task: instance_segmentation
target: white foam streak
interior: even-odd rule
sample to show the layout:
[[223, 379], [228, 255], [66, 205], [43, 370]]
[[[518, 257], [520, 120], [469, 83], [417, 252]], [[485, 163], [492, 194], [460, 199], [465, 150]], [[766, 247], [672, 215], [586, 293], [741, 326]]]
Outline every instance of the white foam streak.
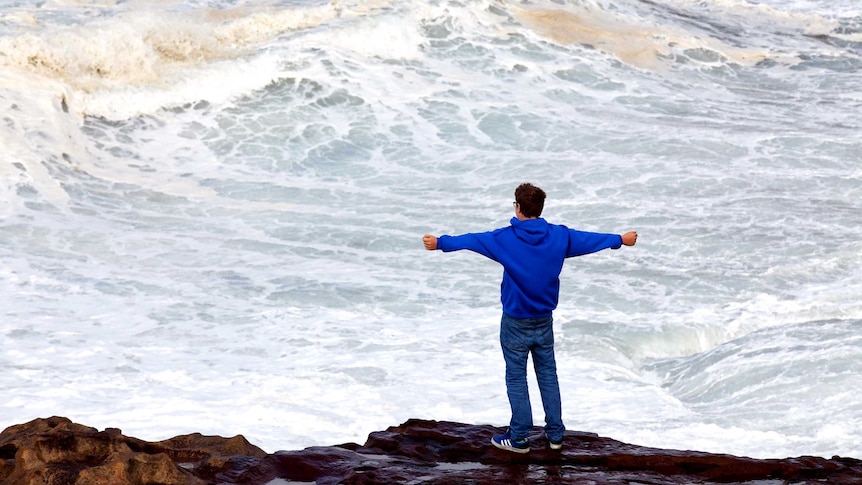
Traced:
[[302, 40], [307, 45], [325, 43], [342, 50], [359, 53], [369, 57], [378, 57], [386, 59], [415, 60], [423, 57], [422, 47], [426, 40], [417, 29], [429, 8], [422, 8], [410, 9], [409, 13], [394, 15], [380, 15], [361, 19], [335, 32], [323, 32]]
[[[56, 82], [43, 82], [31, 76], [8, 71], [0, 71], [0, 100], [7, 124], [0, 132], [0, 144], [8, 161], [0, 164], [0, 220], [18, 211], [14, 204], [22, 201], [18, 193], [19, 187], [26, 186], [37, 189], [46, 202], [56, 207], [65, 207], [69, 197], [42, 162], [47, 159], [60, 163], [69, 163], [61, 158], [63, 154], [79, 154], [83, 144], [80, 129], [80, 118], [64, 112], [65, 86]], [[28, 88], [25, 95], [21, 90], [24, 86]]]
[[157, 112], [163, 108], [201, 101], [205, 101], [218, 104], [227, 103], [239, 96], [264, 87], [273, 81], [285, 75], [280, 60], [266, 53], [245, 59], [216, 62], [184, 70], [173, 77], [171, 84], [163, 89], [137, 84], [92, 92], [84, 91], [74, 92], [69, 98], [71, 106], [80, 113], [112, 120], [123, 120], [139, 115]]

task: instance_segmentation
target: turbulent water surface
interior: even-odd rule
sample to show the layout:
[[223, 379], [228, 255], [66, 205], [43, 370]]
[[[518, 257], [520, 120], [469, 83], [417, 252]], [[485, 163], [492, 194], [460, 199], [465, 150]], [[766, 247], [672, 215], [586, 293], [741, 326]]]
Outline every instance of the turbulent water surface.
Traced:
[[[268, 451], [354, 441], [412, 417], [505, 425], [509, 415], [498, 343], [500, 266], [471, 253], [424, 252], [421, 235], [485, 231], [509, 224], [514, 186], [528, 180], [547, 190], [546, 219], [587, 231], [640, 233], [638, 245], [567, 261], [554, 323], [566, 426], [638, 444], [766, 457], [809, 455], [862, 457], [862, 242], [862, 125], [862, 5], [852, 0], [404, 0], [400, 1], [48, 0], [39, 3], [7, 0], [0, 3], [0, 390], [0, 428], [53, 414], [153, 441], [185, 433], [241, 434]], [[531, 379], [536, 424], [543, 422], [537, 393]]]

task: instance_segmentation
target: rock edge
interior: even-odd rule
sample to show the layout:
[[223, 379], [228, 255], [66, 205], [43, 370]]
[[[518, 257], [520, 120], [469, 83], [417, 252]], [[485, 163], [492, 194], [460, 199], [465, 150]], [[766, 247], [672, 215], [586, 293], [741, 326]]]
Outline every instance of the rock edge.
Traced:
[[562, 484], [589, 483], [597, 485], [638, 483], [655, 485], [674, 484], [748, 483], [762, 485], [795, 484], [862, 484], [862, 459], [806, 456], [781, 459], [759, 459], [692, 451], [669, 450], [631, 445], [590, 433], [567, 431], [562, 451], [550, 450], [540, 428], [533, 428], [530, 453], [521, 455], [490, 447], [490, 437], [506, 430], [495, 426], [412, 419], [400, 425], [370, 434], [364, 446], [353, 443], [268, 454], [239, 435], [231, 438], [190, 434], [152, 443], [123, 435], [119, 429], [110, 428], [100, 431], [62, 417], [49, 417], [10, 427], [0, 433], [0, 485], [212, 485], [321, 484]]

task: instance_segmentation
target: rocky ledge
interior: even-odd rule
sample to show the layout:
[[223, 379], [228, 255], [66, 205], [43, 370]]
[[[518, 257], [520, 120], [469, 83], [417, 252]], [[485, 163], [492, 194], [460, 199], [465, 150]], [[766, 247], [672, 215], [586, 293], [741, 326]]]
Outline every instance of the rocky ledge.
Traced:
[[420, 420], [411, 420], [399, 426], [372, 433], [364, 445], [347, 444], [268, 454], [241, 436], [230, 438], [192, 434], [152, 443], [124, 435], [116, 428], [101, 430], [74, 423], [64, 417], [51, 417], [9, 427], [0, 434], [0, 485], [193, 485], [216, 484], [290, 485], [301, 484], [581, 484], [690, 484], [745, 483], [761, 485], [796, 484], [862, 484], [862, 461], [850, 458], [804, 457], [766, 460], [690, 451], [667, 450], [637, 446], [582, 432], [566, 432], [563, 451], [550, 451], [539, 427], [534, 429], [531, 453], [521, 455], [499, 450], [489, 445], [490, 437], [505, 430], [491, 426]]

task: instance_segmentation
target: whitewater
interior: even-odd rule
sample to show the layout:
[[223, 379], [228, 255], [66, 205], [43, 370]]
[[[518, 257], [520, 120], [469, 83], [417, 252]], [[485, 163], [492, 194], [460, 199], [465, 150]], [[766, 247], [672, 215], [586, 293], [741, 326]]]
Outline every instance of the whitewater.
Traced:
[[[501, 267], [472, 253], [425, 252], [421, 235], [487, 231], [509, 224], [515, 186], [530, 181], [548, 192], [544, 218], [584, 231], [640, 233], [637, 246], [570, 259], [561, 276], [561, 300], [554, 319], [565, 425], [634, 444], [769, 458], [806, 455], [862, 457], [862, 164], [862, 5], [852, 0], [331, 0], [44, 0], [2, 0], [0, 4], [0, 403], [0, 428], [54, 415], [152, 441], [194, 432], [245, 437], [268, 452], [366, 440], [368, 433], [415, 418], [506, 426], [509, 418], [499, 340]], [[536, 425], [544, 422], [534, 377], [529, 376]]]

